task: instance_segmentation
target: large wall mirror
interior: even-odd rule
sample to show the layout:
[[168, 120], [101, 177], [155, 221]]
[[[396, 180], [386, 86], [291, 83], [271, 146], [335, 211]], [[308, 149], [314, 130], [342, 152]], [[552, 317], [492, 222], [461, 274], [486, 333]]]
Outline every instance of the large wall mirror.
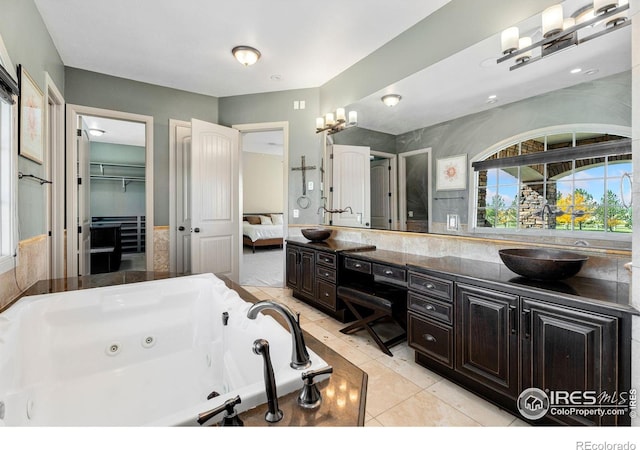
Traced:
[[[358, 113], [358, 125], [328, 136], [326, 148], [336, 145], [368, 147], [371, 153], [371, 166], [383, 165], [385, 160], [375, 156], [376, 152], [395, 155], [395, 184], [388, 190], [396, 201], [390, 218], [382, 222], [366, 221], [352, 226], [436, 233], [481, 233], [488, 228], [478, 230], [474, 209], [476, 174], [470, 163], [497, 145], [534, 130], [571, 124], [598, 126], [602, 133], [608, 133], [607, 127], [617, 130], [631, 127], [631, 27], [625, 26], [591, 40], [511, 70], [514, 61], [496, 62], [501, 56], [501, 37], [499, 33], [346, 107]], [[454, 190], [438, 190], [436, 182], [438, 161], [466, 154], [466, 188]], [[424, 161], [407, 164], [414, 172], [404, 187], [400, 183], [400, 156], [420, 150], [425, 151]], [[540, 31], [541, 14], [517, 24], [521, 36], [531, 36], [534, 43], [542, 38]], [[585, 2], [568, 0], [563, 3], [564, 16], [584, 21]], [[323, 193], [325, 205], [344, 207], [352, 205], [333, 202], [331, 188], [332, 178], [328, 178]], [[388, 93], [400, 94], [403, 98], [396, 106], [388, 107], [380, 99]], [[339, 225], [338, 214], [320, 214], [318, 222]], [[370, 176], [369, 193], [385, 191], [373, 183], [389, 181], [377, 176]], [[579, 33], [595, 33], [606, 28], [604, 21]], [[332, 162], [325, 150], [326, 166]], [[403, 190], [412, 195], [399, 196]], [[325, 176], [332, 177], [330, 167]], [[370, 204], [371, 212], [377, 207]]]

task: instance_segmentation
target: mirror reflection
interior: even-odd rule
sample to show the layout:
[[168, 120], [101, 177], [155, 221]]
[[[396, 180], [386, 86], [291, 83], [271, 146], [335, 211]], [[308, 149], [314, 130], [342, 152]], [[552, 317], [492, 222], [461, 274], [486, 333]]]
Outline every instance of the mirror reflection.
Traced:
[[[346, 107], [358, 112], [358, 125], [326, 137], [328, 150], [334, 145], [365, 146], [374, 151], [395, 155], [395, 184], [384, 177], [370, 176], [370, 199], [379, 198], [386, 191], [394, 202], [370, 203], [371, 221], [349, 226], [437, 233], [484, 233], [499, 229], [504, 233], [517, 229], [524, 221], [513, 203], [523, 196], [524, 187], [540, 193], [545, 204], [573, 212], [556, 218], [545, 226], [530, 227], [542, 230], [591, 231], [597, 229], [622, 233], [630, 227], [618, 223], [612, 228], [607, 223], [609, 217], [618, 217], [616, 201], [624, 208], [622, 198], [631, 187], [624, 185], [623, 173], [631, 168], [630, 154], [618, 157], [624, 162], [614, 161], [608, 156], [570, 159], [576, 168], [572, 173], [565, 170], [566, 162], [544, 162], [487, 172], [485, 181], [470, 165], [478, 159], [514, 157], [523, 148], [525, 153], [561, 151], [569, 147], [586, 145], [593, 133], [628, 137], [631, 124], [631, 27], [625, 27], [580, 45], [538, 60], [516, 70], [508, 70], [514, 62], [498, 64], [496, 60], [501, 56], [501, 35], [495, 35], [430, 67]], [[467, 154], [468, 180], [466, 189], [442, 191], [436, 190], [436, 163], [439, 159]], [[518, 25], [521, 35], [529, 34], [539, 42], [540, 14]], [[344, 207], [351, 206], [334, 200], [330, 191], [334, 174], [327, 170], [323, 195], [329, 205]], [[576, 16], [583, 5], [576, 1], [567, 1], [563, 3], [565, 15]], [[401, 94], [401, 101], [393, 107], [385, 106], [380, 97], [391, 93]], [[424, 151], [423, 161], [401, 155], [418, 150]], [[531, 136], [523, 143], [519, 138], [536, 130], [547, 130], [543, 136]], [[374, 173], [383, 162], [373, 155], [369, 174]], [[320, 215], [319, 222], [340, 225], [338, 219]], [[598, 174], [606, 168], [620, 171], [610, 176]], [[596, 23], [590, 33], [606, 28], [604, 23]], [[605, 203], [614, 205], [607, 214], [601, 206]], [[452, 217], [460, 227], [447, 228]], [[391, 209], [391, 218], [387, 219], [383, 208]], [[405, 161], [405, 173], [401, 173], [401, 159]], [[577, 187], [575, 178], [580, 178], [581, 187]], [[330, 161], [329, 153], [325, 152], [325, 161]], [[615, 192], [616, 200], [607, 191]]]

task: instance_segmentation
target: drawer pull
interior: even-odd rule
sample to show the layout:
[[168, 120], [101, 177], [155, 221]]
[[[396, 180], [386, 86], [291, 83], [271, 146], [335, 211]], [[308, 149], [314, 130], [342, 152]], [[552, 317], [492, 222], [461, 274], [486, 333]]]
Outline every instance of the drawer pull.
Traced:
[[435, 310], [435, 307], [430, 304], [427, 304], [424, 306], [426, 310], [431, 311]]
[[326, 296], [324, 297], [328, 297], [331, 295], [327, 292], [326, 291], [324, 295]]
[[326, 262], [330, 262], [332, 261], [328, 258], [323, 258], [323, 261]]
[[427, 342], [437, 342], [437, 340], [433, 335], [429, 334], [424, 334], [423, 337]]
[[384, 271], [384, 274], [387, 275], [393, 275], [393, 271], [388, 269]]
[[359, 263], [355, 263], [354, 266], [356, 268], [360, 268], [363, 266]]
[[435, 285], [431, 283], [426, 282], [428, 283], [423, 283], [423, 286], [427, 288], [428, 289], [435, 289]]
[[324, 275], [325, 277], [329, 277], [331, 275], [327, 272], [325, 272]]

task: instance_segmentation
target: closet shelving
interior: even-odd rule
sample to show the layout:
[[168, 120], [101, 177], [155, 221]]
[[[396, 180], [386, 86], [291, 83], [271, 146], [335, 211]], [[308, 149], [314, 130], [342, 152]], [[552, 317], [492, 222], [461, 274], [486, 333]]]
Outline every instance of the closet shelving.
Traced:
[[126, 192], [127, 185], [132, 182], [145, 182], [145, 176], [126, 174], [113, 174], [105, 173], [105, 168], [121, 168], [141, 170], [144, 174], [145, 165], [137, 164], [115, 163], [92, 161], [89, 165], [99, 168], [100, 173], [95, 173], [92, 170], [91, 179], [100, 180], [110, 180], [121, 181], [122, 185], [122, 189]]

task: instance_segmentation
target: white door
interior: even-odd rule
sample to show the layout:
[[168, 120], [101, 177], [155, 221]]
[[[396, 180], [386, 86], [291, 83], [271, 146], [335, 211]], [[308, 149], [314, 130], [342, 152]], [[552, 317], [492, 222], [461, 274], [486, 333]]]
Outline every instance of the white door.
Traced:
[[391, 199], [390, 178], [390, 159], [378, 159], [370, 162], [370, 176], [371, 188], [370, 192], [371, 198], [371, 227], [378, 229], [390, 229], [391, 225], [390, 204]]
[[77, 195], [78, 203], [78, 276], [91, 274], [90, 259], [90, 229], [91, 223], [90, 200], [90, 144], [87, 126], [81, 118], [81, 127], [78, 133], [78, 143], [77, 147], [78, 151], [77, 159], [78, 163], [78, 183], [77, 187], [78, 191]]
[[333, 160], [333, 196], [332, 209], [347, 209], [346, 212], [332, 214], [332, 225], [369, 228], [371, 219], [370, 206], [370, 151], [369, 147], [360, 146], [332, 145]]
[[177, 125], [176, 128], [176, 192], [176, 253], [177, 273], [187, 273], [191, 272], [191, 159], [191, 127]]
[[192, 119], [191, 186], [191, 233], [192, 273], [209, 272], [229, 277], [233, 282], [238, 282], [239, 268], [240, 229], [239, 218], [239, 130]]

